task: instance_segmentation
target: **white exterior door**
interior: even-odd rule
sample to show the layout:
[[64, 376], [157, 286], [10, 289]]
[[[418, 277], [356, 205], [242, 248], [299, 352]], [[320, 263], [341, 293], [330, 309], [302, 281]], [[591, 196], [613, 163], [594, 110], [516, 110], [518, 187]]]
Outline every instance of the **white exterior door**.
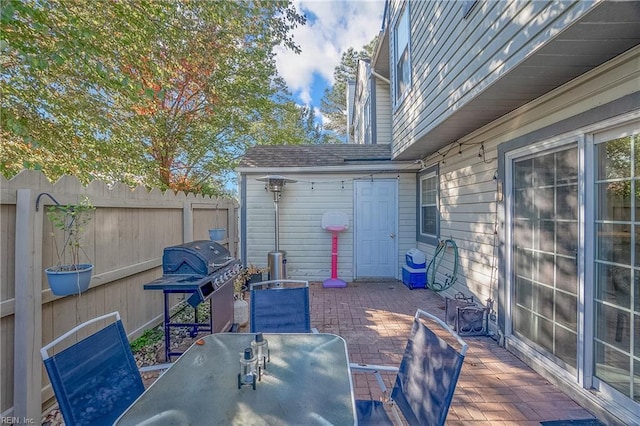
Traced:
[[355, 181], [355, 214], [356, 262], [355, 269], [357, 278], [371, 277], [376, 278], [396, 278], [397, 264], [397, 180], [371, 180], [369, 181]]

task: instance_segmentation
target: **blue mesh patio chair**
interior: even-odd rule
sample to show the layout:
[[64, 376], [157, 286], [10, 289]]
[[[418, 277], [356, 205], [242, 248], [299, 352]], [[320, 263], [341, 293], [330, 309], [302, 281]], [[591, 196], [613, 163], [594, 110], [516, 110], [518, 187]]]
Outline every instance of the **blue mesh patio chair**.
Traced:
[[250, 285], [250, 332], [295, 333], [301, 333], [318, 332], [311, 328], [310, 317], [309, 286], [307, 281], [281, 279], [254, 283]]
[[[418, 310], [415, 315], [413, 325], [400, 367], [351, 363], [352, 372], [373, 372], [384, 395], [384, 401], [356, 400], [356, 406], [359, 425], [389, 425], [393, 424], [385, 408], [385, 404], [389, 407], [398, 424], [421, 425], [444, 425], [468, 346], [448, 325], [438, 318], [422, 310]], [[426, 321], [434, 322], [451, 336], [457, 349], [437, 335], [426, 325]], [[381, 376], [381, 372], [398, 372], [390, 398]], [[404, 415], [405, 423], [401, 419], [398, 410]]]
[[[66, 425], [111, 425], [145, 390], [139, 371], [166, 370], [171, 364], [157, 365], [138, 369], [129, 344], [119, 313], [117, 311], [90, 320], [79, 325], [56, 339], [41, 349], [41, 355]], [[71, 340], [79, 332], [92, 324], [111, 319], [111, 322], [102, 329], [51, 355], [48, 352], [55, 346]]]

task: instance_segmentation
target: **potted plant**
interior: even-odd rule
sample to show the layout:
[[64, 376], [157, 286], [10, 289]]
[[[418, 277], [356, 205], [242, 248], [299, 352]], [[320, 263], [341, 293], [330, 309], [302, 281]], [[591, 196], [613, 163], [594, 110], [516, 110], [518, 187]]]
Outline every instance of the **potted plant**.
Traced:
[[[57, 265], [45, 269], [51, 290], [55, 295], [62, 296], [81, 293], [89, 287], [93, 267], [92, 263], [81, 263], [79, 254], [84, 253], [82, 246], [82, 239], [85, 227], [92, 217], [92, 212], [95, 208], [91, 203], [89, 198], [85, 196], [77, 204], [59, 205], [54, 205], [48, 208], [47, 215], [53, 226], [54, 230], [51, 234], [58, 261]], [[55, 229], [62, 230], [62, 241], [57, 241]]]
[[244, 295], [251, 283], [262, 281], [263, 273], [267, 269], [258, 268], [252, 265], [248, 266], [250, 267], [245, 268], [239, 273], [234, 281], [234, 322], [240, 326], [243, 326], [247, 324], [249, 319], [249, 309], [247, 301], [244, 300]]
[[248, 324], [249, 318], [249, 309], [248, 302], [244, 300], [244, 293], [247, 289], [244, 273], [244, 271], [237, 275], [234, 281], [234, 323], [241, 327]]

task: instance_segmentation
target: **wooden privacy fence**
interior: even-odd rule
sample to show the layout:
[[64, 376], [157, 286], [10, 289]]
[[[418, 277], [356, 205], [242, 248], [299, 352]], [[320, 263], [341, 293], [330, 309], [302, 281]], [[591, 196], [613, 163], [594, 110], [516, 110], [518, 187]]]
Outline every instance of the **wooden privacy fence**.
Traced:
[[[226, 228], [226, 239], [222, 241], [234, 256], [238, 257], [238, 204], [235, 200], [219, 199], [156, 189], [149, 191], [142, 187], [132, 189], [119, 183], [110, 189], [104, 182], [95, 181], [85, 187], [75, 178], [66, 176], [52, 185], [41, 172], [24, 171], [10, 180], [0, 177], [0, 366], [1, 370], [0, 415], [41, 421], [42, 403], [53, 396], [39, 353], [40, 347], [87, 319], [116, 310], [120, 311], [126, 329], [134, 339], [147, 328], [161, 321], [163, 309], [162, 292], [143, 291], [143, 284], [162, 276], [162, 255], [164, 247], [195, 240], [209, 239], [208, 229]], [[86, 195], [96, 208], [84, 234], [84, 249], [94, 268], [90, 289], [78, 296], [57, 297], [50, 292], [43, 270], [57, 262], [51, 234], [54, 230], [45, 213], [53, 202], [49, 196], [41, 196], [36, 211], [36, 201], [41, 193], [46, 193], [62, 204], [72, 204]]]

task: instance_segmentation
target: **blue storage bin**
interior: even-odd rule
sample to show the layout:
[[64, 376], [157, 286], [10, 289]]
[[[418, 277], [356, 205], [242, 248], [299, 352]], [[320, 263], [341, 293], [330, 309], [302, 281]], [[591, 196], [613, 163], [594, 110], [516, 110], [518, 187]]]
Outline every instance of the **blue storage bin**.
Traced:
[[426, 268], [426, 254], [415, 248], [410, 250], [405, 254], [406, 263], [410, 268], [419, 269]]
[[405, 265], [402, 269], [402, 274], [403, 282], [407, 287], [411, 289], [418, 288], [426, 288], [426, 268], [412, 268]]

